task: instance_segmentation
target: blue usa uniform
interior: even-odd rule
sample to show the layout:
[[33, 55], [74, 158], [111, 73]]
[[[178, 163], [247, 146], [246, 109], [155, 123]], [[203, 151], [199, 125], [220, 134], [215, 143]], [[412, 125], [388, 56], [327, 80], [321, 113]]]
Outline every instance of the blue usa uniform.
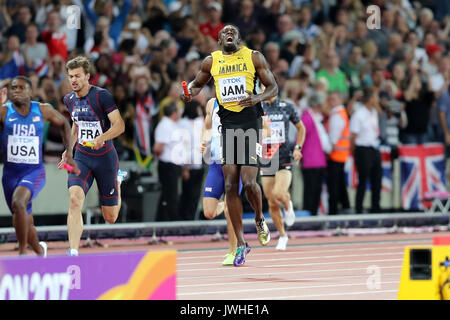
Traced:
[[[221, 162], [222, 157], [221, 136], [221, 123], [219, 115], [217, 113], [219, 109], [218, 103], [216, 99], [215, 102], [212, 113], [212, 127], [211, 150], [211, 156], [209, 168], [205, 184], [204, 197], [208, 197], [215, 198], [219, 200], [224, 192], [224, 179]], [[242, 189], [242, 183], [240, 179], [239, 186], [239, 194]]]
[[31, 193], [31, 197], [26, 209], [29, 215], [32, 211], [32, 202], [42, 189], [45, 184], [45, 169], [42, 159], [42, 144], [44, 128], [44, 120], [38, 102], [31, 101], [30, 106], [30, 111], [27, 116], [23, 116], [17, 112], [12, 103], [7, 103], [7, 113], [1, 138], [1, 147], [3, 151], [3, 161], [4, 165], [2, 179], [2, 183], [6, 202], [12, 214], [13, 213], [11, 205], [14, 191], [17, 187], [22, 186], [28, 188]]
[[106, 90], [92, 85], [87, 95], [80, 98], [76, 97], [75, 91], [64, 97], [64, 102], [70, 112], [73, 123], [76, 125], [77, 133], [77, 140], [74, 158], [81, 172], [79, 175], [69, 174], [68, 183], [68, 187], [75, 186], [80, 186], [86, 195], [95, 179], [98, 187], [101, 205], [106, 206], [114, 206], [118, 204], [118, 193], [117, 174], [119, 167], [119, 162], [117, 153], [112, 140], [106, 141], [104, 145], [99, 150], [95, 150], [90, 147], [83, 146], [83, 142], [92, 142], [99, 136], [108, 130], [111, 126], [108, 114], [118, 109], [111, 94]]

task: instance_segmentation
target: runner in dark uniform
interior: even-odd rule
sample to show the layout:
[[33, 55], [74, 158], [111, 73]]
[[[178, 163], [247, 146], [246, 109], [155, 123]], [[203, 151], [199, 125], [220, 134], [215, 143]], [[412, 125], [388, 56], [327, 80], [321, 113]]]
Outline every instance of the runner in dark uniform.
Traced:
[[[263, 156], [260, 160], [260, 172], [264, 194], [268, 200], [270, 214], [279, 233], [279, 241], [276, 250], [285, 250], [288, 239], [283, 223], [283, 218], [280, 208], [280, 204], [283, 204], [285, 211], [284, 217], [287, 226], [291, 226], [295, 221], [295, 215], [292, 202], [290, 198], [289, 189], [291, 183], [292, 177], [291, 171], [292, 167], [292, 157], [295, 161], [299, 162], [302, 156], [301, 149], [303, 145], [305, 136], [305, 128], [298, 115], [293, 105], [277, 98], [270, 101], [261, 103], [263, 108], [267, 122], [271, 130], [271, 135], [263, 140]], [[294, 124], [298, 131], [296, 144], [294, 148], [288, 141], [290, 121]]]

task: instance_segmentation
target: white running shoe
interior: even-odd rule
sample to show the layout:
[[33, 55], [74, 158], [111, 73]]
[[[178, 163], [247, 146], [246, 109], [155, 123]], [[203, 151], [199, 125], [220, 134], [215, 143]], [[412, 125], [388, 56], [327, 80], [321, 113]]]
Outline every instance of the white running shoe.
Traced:
[[288, 240], [288, 236], [286, 235], [287, 236], [279, 237], [278, 242], [276, 248], [276, 250], [282, 250], [282, 251], [286, 250], [286, 248]]
[[290, 207], [290, 209], [286, 211], [285, 209], [285, 222], [287, 226], [291, 226], [294, 224], [296, 216], [294, 211], [292, 201], [289, 201]]
[[41, 241], [40, 243], [39, 241], [39, 246], [42, 248], [43, 252], [42, 258], [43, 256], [44, 258], [47, 257], [47, 250], [48, 248], [46, 242]]

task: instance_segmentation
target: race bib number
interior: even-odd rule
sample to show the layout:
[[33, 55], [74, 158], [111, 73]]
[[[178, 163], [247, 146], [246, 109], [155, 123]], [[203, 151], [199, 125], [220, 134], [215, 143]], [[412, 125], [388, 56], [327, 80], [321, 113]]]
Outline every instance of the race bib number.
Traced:
[[222, 103], [234, 102], [243, 100], [247, 97], [246, 90], [247, 89], [246, 84], [246, 76], [239, 76], [237, 77], [232, 77], [219, 79], [219, 85], [220, 95]]
[[264, 139], [263, 143], [266, 144], [280, 144], [285, 143], [285, 127], [284, 122], [280, 121], [272, 121], [268, 123], [271, 130], [271, 136]]
[[103, 133], [100, 122], [98, 121], [90, 122], [92, 121], [79, 121], [77, 122], [78, 130], [78, 141], [81, 145], [84, 142], [93, 142], [95, 138], [99, 136]]
[[24, 136], [8, 135], [7, 157], [7, 161], [11, 163], [32, 164], [39, 164], [40, 153], [39, 142], [39, 136]]

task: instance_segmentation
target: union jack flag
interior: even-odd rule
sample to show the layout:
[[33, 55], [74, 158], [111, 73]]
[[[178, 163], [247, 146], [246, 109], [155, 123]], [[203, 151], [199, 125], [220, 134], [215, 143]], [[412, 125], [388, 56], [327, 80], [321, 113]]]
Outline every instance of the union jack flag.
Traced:
[[401, 188], [401, 197], [403, 210], [422, 210], [430, 206], [430, 202], [424, 200], [424, 196], [427, 191], [446, 191], [445, 163], [444, 150], [444, 146], [439, 143], [431, 143], [420, 145], [407, 145], [399, 147], [400, 172]]

